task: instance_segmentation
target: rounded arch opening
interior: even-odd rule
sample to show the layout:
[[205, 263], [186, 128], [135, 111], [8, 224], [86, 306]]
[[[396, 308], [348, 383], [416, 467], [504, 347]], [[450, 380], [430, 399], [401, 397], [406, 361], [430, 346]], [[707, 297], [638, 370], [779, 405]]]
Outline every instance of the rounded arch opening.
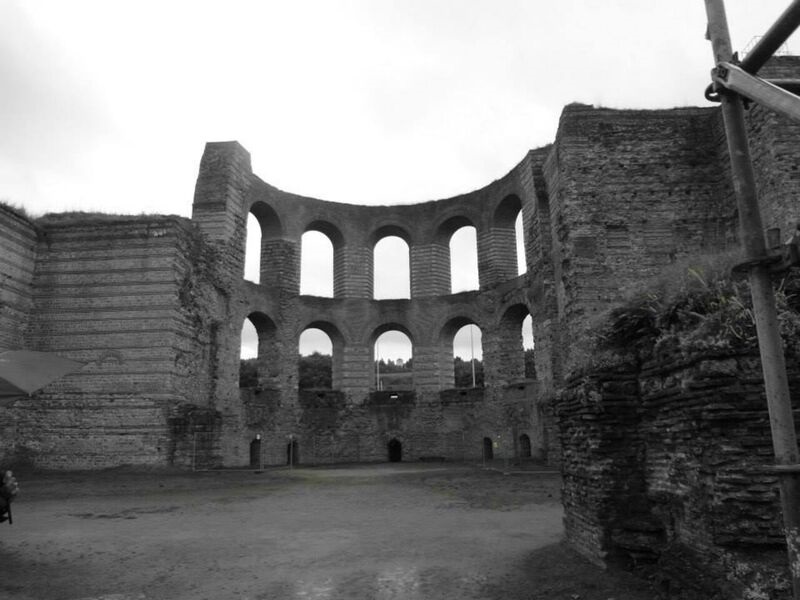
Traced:
[[[482, 331], [478, 324], [471, 318], [466, 316], [458, 316], [448, 320], [440, 331], [438, 349], [441, 368], [441, 375], [440, 384], [443, 389], [458, 387], [480, 387], [484, 386], [483, 371], [483, 364]], [[474, 380], [476, 386], [473, 386], [473, 370], [475, 375]]]
[[396, 235], [388, 235], [378, 240], [373, 247], [373, 298], [377, 300], [382, 299], [410, 299], [410, 250], [408, 242], [404, 239]]
[[500, 279], [506, 279], [513, 278], [527, 271], [524, 238], [524, 222], [522, 210], [522, 202], [519, 196], [515, 194], [508, 194], [498, 205], [494, 212], [492, 226], [492, 239], [496, 264], [494, 266]]
[[[527, 361], [533, 365], [533, 356], [532, 352], [533, 340], [530, 313], [526, 305], [522, 304], [516, 304], [507, 308], [503, 313], [498, 326], [498, 340], [496, 360], [500, 379], [506, 382], [528, 378], [529, 367]], [[530, 344], [531, 351], [526, 350], [528, 344]]]
[[244, 279], [256, 283], [260, 283], [261, 249], [261, 228], [255, 215], [249, 213], [247, 218], [246, 229], [244, 272]]
[[451, 293], [476, 290], [480, 288], [479, 281], [477, 243], [477, 229], [471, 225], [464, 225], [455, 231], [451, 236], [449, 241], [450, 263]]
[[308, 230], [302, 235], [301, 243], [300, 294], [325, 297], [334, 297], [334, 245], [329, 236], [319, 230]]
[[524, 372], [525, 379], [537, 379], [535, 360], [535, 341], [533, 333], [532, 315], [530, 313], [523, 319], [521, 328], [522, 342], [525, 363]]
[[247, 218], [246, 224], [244, 250], [244, 278], [255, 283], [261, 283], [265, 280], [264, 275], [268, 268], [265, 258], [269, 251], [270, 243], [280, 238], [282, 234], [282, 224], [275, 210], [265, 202], [257, 201], [251, 205]]
[[413, 344], [409, 331], [399, 324], [388, 324], [377, 328], [373, 336], [373, 389], [380, 391], [385, 390], [408, 390], [413, 389]]
[[322, 321], [316, 321], [308, 324], [300, 334], [298, 344], [299, 348], [298, 367], [298, 390], [306, 389], [329, 390], [340, 388], [344, 340], [338, 329], [333, 324]]
[[[339, 228], [330, 222], [323, 220], [314, 220], [306, 226], [302, 241], [301, 252], [301, 293], [326, 297], [332, 297], [342, 294], [345, 282], [344, 267], [344, 237]], [[304, 273], [309, 273], [308, 278], [304, 286]]]
[[266, 314], [259, 312], [252, 312], [244, 319], [241, 332], [239, 383], [240, 387], [247, 388], [263, 387], [269, 383], [268, 365], [277, 364], [278, 354], [275, 344], [276, 325]]
[[300, 354], [298, 368], [298, 389], [332, 389], [332, 343], [328, 335], [322, 330], [315, 328], [308, 328], [301, 333], [299, 340]]
[[524, 239], [524, 224], [522, 211], [520, 210], [515, 220], [515, 241], [517, 264], [517, 274], [521, 275], [526, 273], [528, 269], [526, 255]]
[[441, 286], [448, 291], [442, 293], [455, 293], [479, 289], [478, 257], [477, 248], [477, 230], [472, 220], [462, 214], [446, 218], [436, 229], [435, 242], [438, 246], [445, 249], [443, 253], [448, 263], [446, 272], [449, 279], [449, 286]]
[[460, 327], [453, 337], [452, 347], [453, 351], [454, 387], [459, 388], [484, 387], [482, 340], [482, 333], [479, 327], [473, 322]]

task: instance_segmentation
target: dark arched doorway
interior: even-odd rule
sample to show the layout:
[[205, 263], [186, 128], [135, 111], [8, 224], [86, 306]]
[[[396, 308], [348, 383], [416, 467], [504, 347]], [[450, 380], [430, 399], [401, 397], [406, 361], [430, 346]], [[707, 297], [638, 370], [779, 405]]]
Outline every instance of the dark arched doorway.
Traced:
[[389, 462], [402, 462], [402, 445], [400, 441], [394, 438], [389, 441], [387, 445], [388, 453], [388, 458]]
[[293, 439], [287, 444], [286, 449], [287, 460], [286, 465], [297, 465], [299, 462], [299, 456], [298, 443], [296, 439]]
[[483, 437], [483, 460], [493, 460], [493, 444], [492, 439], [488, 437]]
[[527, 434], [523, 434], [519, 436], [519, 446], [520, 458], [531, 458], [531, 443], [530, 438]]
[[250, 442], [249, 455], [249, 463], [251, 468], [261, 469], [261, 463], [261, 439], [259, 434]]

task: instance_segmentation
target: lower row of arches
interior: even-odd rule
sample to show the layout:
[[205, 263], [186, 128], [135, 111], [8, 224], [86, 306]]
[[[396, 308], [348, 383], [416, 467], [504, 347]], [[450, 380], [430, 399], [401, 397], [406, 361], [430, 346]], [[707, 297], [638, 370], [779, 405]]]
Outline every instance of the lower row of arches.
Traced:
[[[324, 323], [313, 323], [298, 336], [298, 389], [338, 389], [341, 375], [339, 367], [342, 361], [343, 343], [340, 334]], [[403, 390], [412, 388], [414, 371], [414, 347], [408, 332], [398, 326], [384, 325], [375, 332], [375, 339], [371, 348], [371, 379], [375, 390]], [[480, 387], [484, 386], [483, 357], [483, 333], [477, 325], [465, 318], [450, 320], [441, 333], [440, 360], [452, 362], [452, 386], [457, 388]], [[240, 387], [254, 387], [264, 383], [259, 380], [259, 366], [280, 363], [274, 343], [275, 327], [269, 318], [259, 313], [252, 313], [244, 322], [241, 336]], [[508, 317], [501, 333], [501, 360], [519, 365], [517, 376], [535, 380], [535, 348], [531, 316], [524, 306], [517, 306], [507, 312]]]

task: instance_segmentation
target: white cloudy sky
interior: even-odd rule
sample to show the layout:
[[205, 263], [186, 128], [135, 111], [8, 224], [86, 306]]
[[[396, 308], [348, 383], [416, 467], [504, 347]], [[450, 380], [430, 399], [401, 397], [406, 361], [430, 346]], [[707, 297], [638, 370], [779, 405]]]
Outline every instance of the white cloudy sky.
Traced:
[[[573, 101], [615, 107], [651, 108], [706, 104], [702, 94], [712, 65], [702, 0], [326, 0], [312, 1], [0, 0], [0, 197], [37, 215], [50, 211], [85, 210], [127, 213], [157, 212], [189, 216], [199, 160], [206, 141], [239, 140], [251, 153], [256, 174], [282, 189], [330, 200], [365, 204], [419, 202], [473, 190], [508, 172], [530, 148], [552, 142], [562, 106]], [[739, 50], [768, 27], [789, 0], [727, 0], [734, 45]], [[795, 36], [788, 45], [800, 52]]]

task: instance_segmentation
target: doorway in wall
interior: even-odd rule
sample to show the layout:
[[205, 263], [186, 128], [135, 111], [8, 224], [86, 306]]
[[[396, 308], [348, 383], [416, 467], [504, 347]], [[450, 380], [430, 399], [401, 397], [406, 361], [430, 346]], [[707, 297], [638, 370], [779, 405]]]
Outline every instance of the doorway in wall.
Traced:
[[260, 437], [258, 437], [253, 439], [250, 443], [249, 454], [249, 461], [250, 467], [256, 469], [261, 468], [261, 441]]
[[488, 437], [483, 437], [483, 460], [493, 460], [493, 444], [492, 439]]
[[402, 443], [394, 437], [388, 442], [387, 446], [388, 454], [388, 458], [389, 462], [402, 462]]
[[299, 464], [299, 447], [298, 443], [296, 439], [292, 439], [286, 446], [286, 465], [295, 465]]
[[519, 446], [520, 458], [531, 458], [531, 443], [530, 438], [527, 434], [523, 434], [519, 436]]

